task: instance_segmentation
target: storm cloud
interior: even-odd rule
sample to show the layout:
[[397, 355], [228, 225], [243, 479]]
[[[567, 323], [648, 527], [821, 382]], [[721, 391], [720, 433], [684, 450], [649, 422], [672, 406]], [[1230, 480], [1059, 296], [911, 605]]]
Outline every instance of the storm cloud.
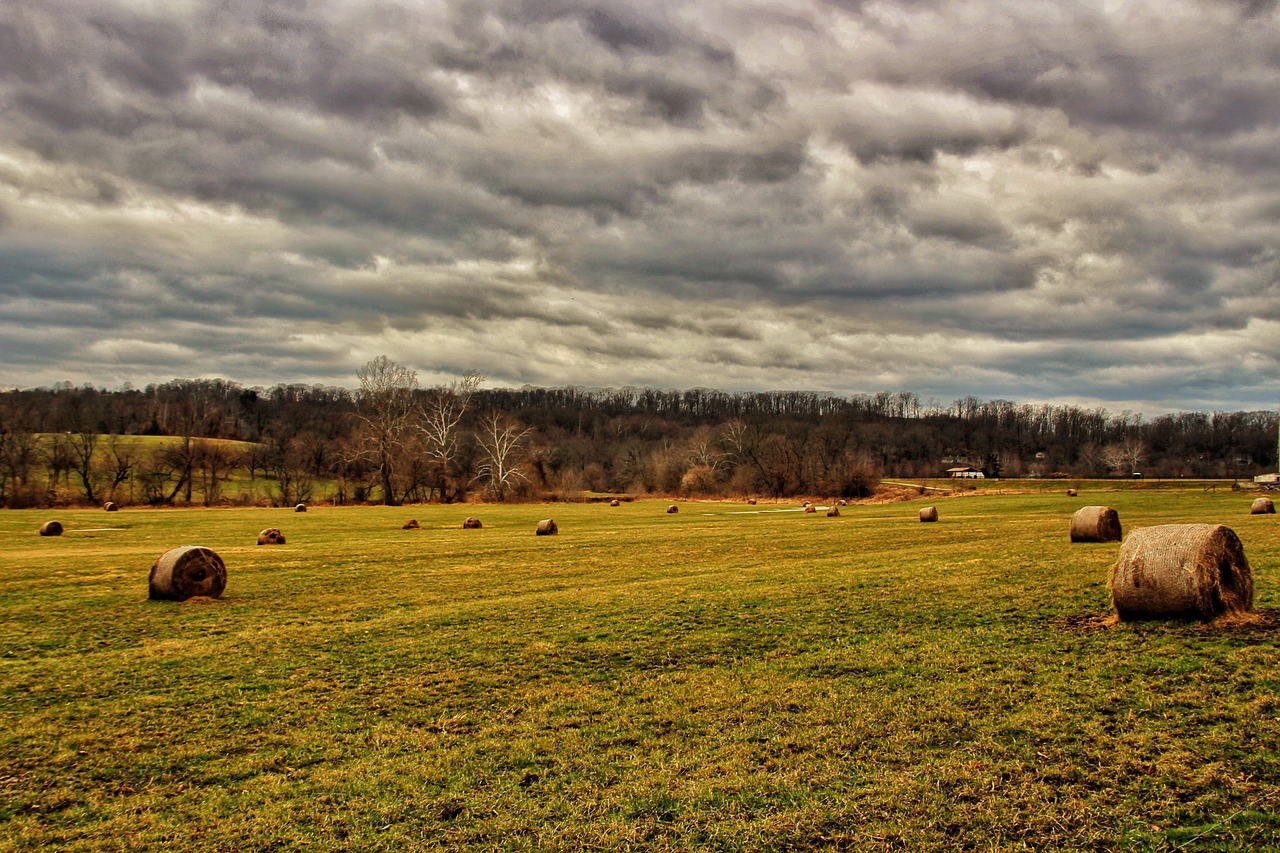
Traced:
[[1165, 2], [701, 2], [228, 0], [164, 3], [9, 0], [0, 18], [0, 383], [25, 386], [64, 380], [109, 385], [215, 375], [250, 384], [308, 381], [352, 386], [358, 366], [380, 353], [415, 368], [428, 385], [474, 368], [497, 384], [815, 389], [843, 393], [902, 388], [946, 400], [967, 395], [1035, 402], [1064, 401], [1149, 411], [1273, 407], [1280, 399], [1280, 21], [1276, 4], [1207, 0]]

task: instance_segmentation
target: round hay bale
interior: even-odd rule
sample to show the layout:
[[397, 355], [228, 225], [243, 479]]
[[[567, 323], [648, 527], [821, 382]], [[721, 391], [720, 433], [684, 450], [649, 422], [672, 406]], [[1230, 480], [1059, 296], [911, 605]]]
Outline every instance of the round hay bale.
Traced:
[[109, 501], [104, 504], [103, 509], [108, 512], [114, 512], [118, 511], [118, 506], [113, 502]]
[[806, 513], [816, 513], [816, 506], [810, 503], [805, 503], [803, 510]]
[[828, 509], [826, 513], [827, 517], [840, 517], [840, 512], [838, 506], [833, 506]]
[[1182, 618], [1210, 619], [1226, 613], [1250, 611], [1253, 603], [1253, 582], [1249, 565], [1239, 538], [1229, 527], [1211, 524], [1172, 524], [1135, 529], [1124, 542], [1117, 561], [1111, 571], [1109, 587], [1119, 619]]
[[1066, 492], [1068, 497], [1078, 497], [1078, 491], [1073, 488], [1069, 488]]
[[755, 505], [757, 504], [757, 500], [753, 498], [750, 498], [745, 502], [749, 505]]
[[807, 507], [811, 506], [812, 502], [807, 500], [803, 502], [802, 506]]
[[413, 529], [420, 529], [419, 522], [415, 519], [411, 519], [403, 525], [402, 524], [402, 529], [406, 530]]
[[554, 535], [558, 535], [558, 527], [556, 523], [553, 519], [545, 519], [538, 522], [535, 532], [537, 536]]
[[482, 522], [477, 518], [473, 517], [469, 517], [464, 520], [462, 527], [465, 529], [478, 529], [482, 528]]
[[1122, 529], [1118, 514], [1113, 508], [1105, 506], [1086, 506], [1076, 511], [1072, 518], [1070, 528], [1070, 542], [1103, 542], [1120, 541], [1122, 537]]
[[200, 546], [184, 546], [166, 551], [152, 566], [149, 579], [149, 597], [154, 600], [166, 600], [183, 601], [196, 596], [212, 598], [220, 597], [225, 588], [227, 577], [226, 567], [221, 558], [211, 549]]
[[1264, 497], [1258, 497], [1253, 502], [1251, 508], [1250, 513], [1255, 515], [1264, 514], [1273, 514], [1276, 512], [1274, 504], [1270, 498]]
[[845, 499], [842, 499], [838, 500], [837, 505], [843, 507], [843, 506], [847, 506], [847, 502]]
[[40, 536], [60, 536], [63, 532], [63, 527], [61, 523], [55, 520], [43, 522], [38, 531]]
[[617, 499], [612, 499], [610, 502], [610, 507], [616, 507], [620, 506], [620, 501]]
[[281, 545], [286, 543], [286, 538], [278, 528], [267, 528], [260, 532], [257, 539], [257, 545]]
[[678, 506], [674, 504], [669, 505], [666, 511], [669, 514], [674, 514], [679, 512]]
[[938, 511], [936, 506], [930, 506], [921, 509], [919, 512], [919, 522], [938, 522]]
[[307, 512], [307, 507], [304, 503], [300, 503], [295, 506], [295, 512]]

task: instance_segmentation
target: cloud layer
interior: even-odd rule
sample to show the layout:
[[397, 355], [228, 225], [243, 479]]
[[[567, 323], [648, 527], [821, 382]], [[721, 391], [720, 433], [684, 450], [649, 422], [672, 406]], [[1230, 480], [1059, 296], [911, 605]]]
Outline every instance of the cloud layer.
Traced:
[[381, 352], [417, 369], [428, 384], [474, 368], [498, 383], [803, 388], [850, 392], [905, 388], [927, 396], [1082, 402], [1149, 410], [1274, 407], [1280, 395], [1280, 13], [1268, 2], [819, 2], [492, 0], [142, 2], [13, 0], [0, 9], [0, 383], [25, 386], [65, 379], [111, 385], [215, 374], [250, 384], [300, 381], [352, 385], [358, 366]]

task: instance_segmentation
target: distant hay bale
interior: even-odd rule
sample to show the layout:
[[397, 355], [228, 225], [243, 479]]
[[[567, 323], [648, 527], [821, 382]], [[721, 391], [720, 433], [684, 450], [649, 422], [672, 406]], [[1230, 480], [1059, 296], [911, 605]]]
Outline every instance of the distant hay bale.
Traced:
[[620, 506], [620, 501], [617, 499], [612, 499], [610, 502], [610, 507], [616, 507]]
[[39, 529], [39, 536], [60, 536], [63, 532], [63, 527], [61, 523], [55, 520], [45, 521]]
[[1273, 514], [1276, 512], [1274, 504], [1270, 498], [1264, 497], [1258, 497], [1253, 502], [1251, 508], [1250, 513], [1255, 515], [1264, 514]]
[[536, 529], [536, 536], [554, 535], [558, 535], [558, 527], [556, 523], [553, 519], [545, 519], [538, 522]]
[[807, 500], [803, 502], [802, 506], [807, 507], [811, 506], [812, 502]]
[[921, 509], [919, 512], [919, 522], [938, 522], [938, 511], [936, 506], [930, 506]]
[[464, 520], [462, 527], [465, 529], [482, 529], [482, 524], [479, 518], [469, 517]]
[[827, 517], [840, 517], [840, 512], [838, 506], [831, 506], [826, 513]]
[[406, 530], [413, 529], [420, 529], [419, 522], [415, 519], [411, 519], [403, 525], [402, 524], [402, 529]]
[[745, 502], [749, 505], [756, 505], [758, 501], [754, 498], [750, 498]]
[[152, 566], [149, 578], [149, 597], [154, 600], [166, 600], [183, 601], [193, 597], [219, 598], [224, 590], [227, 579], [226, 567], [221, 558], [211, 549], [200, 546], [184, 546], [166, 551]]
[[1077, 497], [1078, 493], [1077, 489], [1069, 488], [1066, 493], [1068, 497]]
[[295, 512], [307, 512], [307, 507], [305, 503], [300, 503], [295, 506]]
[[104, 504], [103, 509], [108, 512], [114, 512], [118, 511], [118, 506], [113, 502], [109, 501]]
[[278, 528], [268, 528], [261, 531], [257, 539], [257, 545], [281, 545], [286, 543], [286, 538]]
[[669, 514], [674, 514], [679, 512], [679, 508], [677, 505], [673, 504], [669, 505], [666, 511]]
[[805, 503], [803, 510], [806, 513], [816, 513], [817, 507], [810, 503]]
[[1118, 514], [1113, 508], [1105, 506], [1086, 506], [1078, 510], [1072, 517], [1070, 528], [1070, 542], [1103, 542], [1120, 541], [1122, 537], [1122, 529]]
[[844, 499], [840, 499], [837, 503], [838, 506], [847, 506], [847, 501]]
[[1211, 619], [1221, 615], [1252, 610], [1253, 582], [1250, 568], [1240, 540], [1229, 527], [1211, 524], [1170, 524], [1137, 529], [1124, 541], [1117, 561], [1111, 571], [1109, 587], [1119, 619], [1182, 618]]

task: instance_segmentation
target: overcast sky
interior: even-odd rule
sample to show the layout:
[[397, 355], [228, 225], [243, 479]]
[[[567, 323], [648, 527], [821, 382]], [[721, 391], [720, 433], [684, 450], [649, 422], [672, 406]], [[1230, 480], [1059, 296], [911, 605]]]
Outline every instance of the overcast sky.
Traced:
[[1149, 2], [698, 0], [691, 2], [551, 0], [3, 0], [0, 4], [0, 385], [29, 387], [63, 380], [109, 386], [217, 376], [252, 385], [298, 382], [355, 386], [358, 367], [380, 353], [415, 369], [428, 386], [476, 369], [494, 385], [709, 387], [730, 390], [911, 391], [946, 402], [965, 395], [1148, 411], [1274, 408], [1280, 401], [1280, 17], [1275, 2], [1156, 0]]

